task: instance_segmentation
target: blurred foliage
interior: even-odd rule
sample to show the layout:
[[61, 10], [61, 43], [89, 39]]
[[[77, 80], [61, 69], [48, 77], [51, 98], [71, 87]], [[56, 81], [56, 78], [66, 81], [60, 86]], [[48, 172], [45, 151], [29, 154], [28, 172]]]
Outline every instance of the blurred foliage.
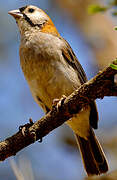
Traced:
[[30, 159], [28, 159], [25, 157], [21, 158], [21, 156], [18, 160], [18, 162], [16, 162], [12, 157], [10, 160], [10, 164], [15, 176], [17, 180], [34, 180], [33, 172], [32, 169], [31, 164], [29, 160]]
[[95, 5], [90, 5], [88, 8], [88, 13], [90, 14], [94, 14], [99, 12], [103, 12], [107, 10], [107, 7], [105, 6], [96, 5], [94, 4]]
[[95, 4], [89, 5], [88, 9], [88, 13], [91, 14], [99, 13], [100, 12], [104, 12], [108, 10], [112, 10], [111, 14], [114, 16], [117, 16], [117, 0], [109, 0], [106, 5], [102, 6], [103, 5]]

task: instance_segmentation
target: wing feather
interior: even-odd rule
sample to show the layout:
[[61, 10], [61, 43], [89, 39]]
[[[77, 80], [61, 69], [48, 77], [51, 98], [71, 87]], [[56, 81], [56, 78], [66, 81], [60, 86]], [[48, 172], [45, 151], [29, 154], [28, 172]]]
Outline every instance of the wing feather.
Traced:
[[[86, 74], [85, 73], [82, 67], [74, 53], [68, 42], [62, 38], [60, 38], [64, 41], [65, 45], [66, 46], [62, 47], [62, 55], [69, 65], [73, 67], [75, 69], [81, 84], [81, 85], [85, 83], [87, 80]], [[90, 117], [90, 123], [91, 127], [94, 127], [92, 128], [97, 129], [98, 125], [98, 114], [96, 104], [93, 100], [90, 104], [91, 110], [90, 115], [89, 119]]]

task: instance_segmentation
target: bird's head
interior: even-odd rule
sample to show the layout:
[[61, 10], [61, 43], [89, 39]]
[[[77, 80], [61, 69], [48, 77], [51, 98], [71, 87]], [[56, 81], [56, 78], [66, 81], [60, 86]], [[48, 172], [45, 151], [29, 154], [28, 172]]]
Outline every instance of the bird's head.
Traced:
[[34, 30], [43, 32], [48, 33], [55, 35], [59, 35], [58, 31], [57, 30], [49, 16], [41, 9], [35, 6], [31, 5], [27, 6], [25, 6], [20, 8], [16, 10], [9, 11], [8, 13], [14, 17], [17, 23], [21, 34], [26, 33], [24, 32]]

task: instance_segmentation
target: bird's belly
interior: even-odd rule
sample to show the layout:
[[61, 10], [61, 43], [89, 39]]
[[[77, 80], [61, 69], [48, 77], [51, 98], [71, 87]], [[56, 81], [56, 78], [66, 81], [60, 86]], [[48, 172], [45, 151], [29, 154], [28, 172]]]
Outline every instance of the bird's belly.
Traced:
[[59, 99], [63, 96], [61, 95], [65, 95], [67, 96], [71, 94], [76, 88], [80, 86], [80, 82], [79, 82], [77, 74], [72, 70], [74, 69], [70, 69], [67, 67], [62, 66], [62, 69], [58, 64], [56, 68], [56, 65], [53, 69], [53, 67], [45, 67], [45, 74], [43, 71], [43, 73], [39, 75], [39, 72], [39, 70], [37, 70], [38, 72], [35, 74], [38, 74], [38, 75], [34, 76], [35, 77], [29, 80], [29, 85], [32, 93], [37, 103], [38, 103], [37, 97], [37, 95], [50, 110], [52, 106], [53, 99]]
[[80, 113], [77, 114], [72, 118], [65, 123], [67, 123], [69, 127], [71, 127], [75, 134], [80, 135], [78, 136], [85, 138], [86, 140], [89, 134], [89, 119], [90, 111], [90, 107], [88, 107], [86, 108], [81, 110]]
[[[53, 99], [59, 99], [64, 95], [68, 96], [69, 95], [77, 88], [81, 85], [80, 84], [77, 74], [73, 69], [68, 67], [68, 66], [65, 67], [60, 64], [56, 66], [48, 66], [48, 68], [45, 64], [45, 69], [38, 66], [38, 69], [37, 67], [37, 63], [36, 65], [33, 69], [33, 72], [32, 77], [31, 75], [29, 79], [27, 76], [27, 80], [31, 90], [33, 96], [36, 102], [42, 107], [45, 112], [47, 108], [51, 110], [52, 106]], [[89, 124], [89, 116], [90, 110], [89, 109], [83, 110], [78, 114], [73, 117], [73, 118], [66, 122], [71, 127], [74, 132], [82, 137], [86, 138], [88, 136]]]

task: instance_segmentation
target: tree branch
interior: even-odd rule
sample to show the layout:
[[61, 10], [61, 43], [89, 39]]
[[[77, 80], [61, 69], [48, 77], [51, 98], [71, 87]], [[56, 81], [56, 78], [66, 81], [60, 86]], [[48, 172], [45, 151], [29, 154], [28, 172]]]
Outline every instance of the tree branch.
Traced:
[[50, 132], [56, 128], [60, 126], [66, 121], [74, 115], [72, 114], [78, 113], [81, 109], [85, 107], [92, 101], [93, 101], [98, 98], [102, 99], [105, 96], [117, 96], [117, 86], [114, 82], [114, 75], [117, 74], [117, 60], [115, 60], [110, 66], [101, 71], [93, 78], [81, 86], [68, 97], [65, 99], [60, 108], [58, 108], [54, 106], [50, 112], [42, 118], [31, 125], [28, 124], [24, 136], [21, 130], [12, 136], [1, 142], [0, 143], [0, 161], [2, 161], [11, 156], [16, 154], [17, 152], [45, 136]]

